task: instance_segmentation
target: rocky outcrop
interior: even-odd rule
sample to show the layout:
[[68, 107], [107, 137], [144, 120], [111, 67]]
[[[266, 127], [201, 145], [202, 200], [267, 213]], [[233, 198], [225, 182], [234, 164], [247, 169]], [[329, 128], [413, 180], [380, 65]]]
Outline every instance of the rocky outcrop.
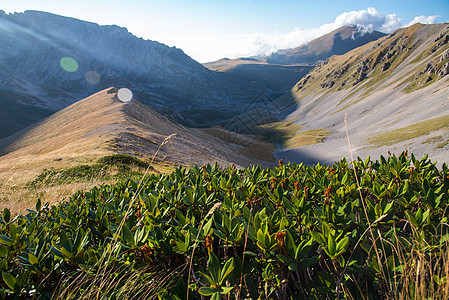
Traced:
[[445, 76], [449, 74], [449, 62], [447, 63], [442, 67], [438, 73], [441, 76]]
[[362, 60], [359, 64], [358, 62], [357, 67], [355, 72], [352, 76], [356, 78], [355, 82], [352, 84], [354, 85], [358, 84], [366, 78], [367, 78], [368, 71], [370, 70], [370, 65], [371, 59], [364, 59], [366, 60]]

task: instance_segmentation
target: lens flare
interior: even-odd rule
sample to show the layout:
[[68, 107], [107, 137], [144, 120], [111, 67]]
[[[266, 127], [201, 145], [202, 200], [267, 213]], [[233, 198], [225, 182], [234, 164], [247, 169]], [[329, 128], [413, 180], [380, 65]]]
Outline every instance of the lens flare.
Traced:
[[122, 88], [118, 90], [117, 95], [118, 99], [122, 102], [126, 103], [132, 100], [133, 96], [132, 91], [127, 88]]
[[99, 74], [95, 71], [88, 71], [85, 76], [85, 81], [92, 85], [95, 85], [99, 83], [101, 78]]
[[64, 57], [60, 59], [60, 65], [65, 71], [70, 72], [76, 72], [78, 69], [78, 65], [77, 61], [70, 57]]

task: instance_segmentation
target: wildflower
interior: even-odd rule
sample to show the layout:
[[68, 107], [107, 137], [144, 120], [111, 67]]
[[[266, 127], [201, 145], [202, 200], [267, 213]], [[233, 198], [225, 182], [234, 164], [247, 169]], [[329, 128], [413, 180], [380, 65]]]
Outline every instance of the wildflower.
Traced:
[[299, 190], [301, 188], [300, 185], [299, 181], [298, 181], [294, 183], [294, 186], [295, 190]]
[[325, 191], [324, 193], [326, 200], [329, 200], [331, 198], [332, 188], [331, 186], [328, 186]]
[[211, 234], [207, 234], [206, 238], [205, 239], [205, 244], [209, 254], [211, 251], [212, 253], [213, 239], [210, 235]]
[[286, 235], [286, 233], [284, 232], [277, 232], [275, 237], [277, 241], [277, 244], [282, 247], [284, 246], [284, 239]]

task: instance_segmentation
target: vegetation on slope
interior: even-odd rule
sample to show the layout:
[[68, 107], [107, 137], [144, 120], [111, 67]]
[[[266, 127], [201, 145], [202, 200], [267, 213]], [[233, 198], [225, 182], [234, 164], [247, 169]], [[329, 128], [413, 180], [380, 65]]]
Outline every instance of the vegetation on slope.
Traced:
[[[360, 92], [359, 99], [378, 90], [384, 84], [398, 86], [406, 83], [404, 91], [409, 93], [434, 83], [449, 74], [449, 28], [446, 24], [430, 25], [415, 24], [409, 27], [400, 29], [393, 33], [376, 41], [355, 49], [341, 56], [333, 56], [318, 66], [296, 84], [292, 91], [298, 100], [311, 93], [317, 93], [323, 95], [344, 90], [348, 90], [347, 100], [355, 93]], [[392, 74], [398, 74], [398, 81], [389, 82]], [[400, 70], [408, 68], [406, 73], [402, 74]], [[427, 45], [426, 49], [420, 49], [421, 45]]]
[[99, 178], [103, 180], [122, 179], [132, 176], [142, 176], [146, 168], [154, 169], [150, 167], [148, 162], [139, 159], [133, 156], [124, 154], [112, 154], [114, 155], [105, 156], [99, 159], [96, 164], [90, 165], [79, 165], [69, 168], [51, 169], [42, 171], [34, 180], [28, 183], [28, 187], [33, 187], [52, 186], [66, 184], [76, 182], [80, 182], [89, 181], [93, 178]]
[[206, 165], [189, 169], [179, 168], [170, 174], [150, 175], [145, 182], [124, 181], [116, 184], [99, 186], [88, 192], [75, 194], [67, 201], [54, 206], [36, 204], [36, 210], [13, 218], [6, 208], [0, 219], [0, 250], [2, 278], [0, 284], [0, 297], [42, 297], [115, 299], [119, 297], [174, 299], [199, 299], [202, 294], [214, 299], [247, 298], [281, 299], [390, 298], [447, 298], [449, 265], [447, 211], [449, 207], [449, 170], [445, 164], [440, 171], [425, 157], [419, 160], [404, 153], [397, 157], [382, 158], [378, 161], [359, 160], [350, 165], [344, 160], [329, 166], [316, 165], [311, 167], [281, 163], [276, 169], [262, 169], [258, 166], [242, 169]]
[[[443, 130], [447, 129], [449, 124], [449, 114], [441, 117], [431, 119], [413, 124], [405, 127], [383, 132], [373, 137], [369, 138], [369, 142], [373, 145], [378, 147], [386, 145], [391, 145], [395, 143], [404, 141], [423, 136], [427, 135], [434, 131]], [[444, 143], [440, 145], [444, 147]]]

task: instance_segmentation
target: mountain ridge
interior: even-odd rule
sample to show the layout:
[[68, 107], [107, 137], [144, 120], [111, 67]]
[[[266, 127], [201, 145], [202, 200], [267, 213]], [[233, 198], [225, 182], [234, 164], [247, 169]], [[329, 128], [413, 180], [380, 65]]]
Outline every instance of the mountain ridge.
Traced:
[[[113, 25], [100, 25], [75, 19], [37, 11], [10, 14], [0, 12], [0, 39], [3, 43], [0, 55], [0, 89], [16, 94], [8, 99], [16, 104], [39, 108], [54, 112], [109, 86], [127, 87], [132, 90], [144, 104], [188, 126], [205, 126], [217, 123], [219, 116], [232, 116], [240, 112], [237, 104], [251, 100], [255, 89], [251, 84], [244, 85], [228, 76], [211, 71], [185, 54], [182, 50], [153, 41], [135, 37], [124, 28]], [[189, 117], [194, 112], [213, 119], [202, 123], [200, 117], [193, 119]], [[13, 116], [17, 121], [21, 116]]]
[[158, 153], [155, 164], [174, 166], [200, 165], [217, 162], [224, 166], [233, 164], [247, 166], [256, 161], [264, 165], [272, 164], [273, 159], [269, 150], [264, 154], [265, 160], [254, 158], [245, 150], [249, 147], [268, 147], [268, 144], [249, 137], [242, 140], [235, 136], [229, 140], [225, 132], [210, 134], [203, 130], [188, 128], [175, 122], [138, 102], [135, 98], [128, 103], [120, 102], [116, 95], [118, 88], [108, 88], [79, 101], [19, 132], [0, 141], [0, 173], [4, 176], [15, 176], [19, 178], [21, 172], [31, 173], [26, 178], [37, 176], [43, 169], [67, 167], [80, 164], [93, 163], [100, 157], [117, 153], [128, 154], [148, 160]]
[[277, 156], [297, 160], [312, 154], [321, 162], [330, 163], [337, 159], [349, 155], [345, 126], [347, 126], [353, 145], [354, 154], [363, 157], [370, 155], [384, 155], [388, 153], [409, 150], [417, 155], [429, 154], [441, 162], [448, 162], [447, 147], [449, 140], [449, 132], [445, 129], [448, 122], [445, 118], [449, 110], [447, 98], [449, 91], [448, 77], [446, 70], [449, 65], [449, 23], [430, 25], [416, 24], [406, 28], [400, 29], [389, 35], [353, 50], [341, 56], [332, 56], [314, 69], [293, 87], [290, 97], [298, 104], [285, 113], [284, 118], [292, 118], [298, 126], [304, 126], [303, 130], [320, 129], [331, 131], [321, 144], [279, 151]]
[[289, 49], [281, 49], [263, 59], [267, 61], [267, 62], [277, 64], [285, 64], [289, 65], [296, 64], [300, 64], [315, 65], [333, 55], [340, 55], [365, 44], [378, 39], [386, 35], [386, 34], [376, 31], [367, 32], [360, 27], [355, 25], [351, 26], [343, 26], [329, 33], [319, 37], [303, 45]]

